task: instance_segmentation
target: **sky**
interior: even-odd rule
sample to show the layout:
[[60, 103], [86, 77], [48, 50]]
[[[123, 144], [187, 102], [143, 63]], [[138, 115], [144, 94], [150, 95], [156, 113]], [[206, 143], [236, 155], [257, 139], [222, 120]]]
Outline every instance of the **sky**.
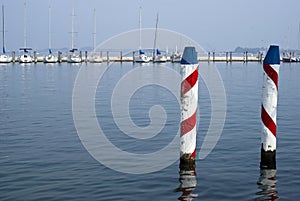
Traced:
[[[271, 44], [278, 44], [282, 48], [300, 49], [299, 39], [300, 5], [300, 0], [187, 0], [183, 1], [177, 0], [81, 0], [75, 0], [75, 34], [75, 46], [81, 48], [93, 46], [93, 10], [96, 9], [97, 21], [97, 45], [116, 35], [139, 28], [139, 7], [142, 6], [142, 28], [155, 28], [156, 14], [159, 13], [159, 20], [158, 27], [181, 33], [189, 37], [200, 44], [207, 51], [233, 51], [237, 46], [246, 47], [267, 47]], [[71, 47], [71, 27], [72, 0], [27, 0], [27, 45], [37, 50], [48, 48], [48, 8], [51, 4], [52, 16], [52, 47], [58, 49]], [[24, 45], [24, 0], [1, 0], [1, 4], [5, 5], [6, 46], [7, 50], [17, 50]]]

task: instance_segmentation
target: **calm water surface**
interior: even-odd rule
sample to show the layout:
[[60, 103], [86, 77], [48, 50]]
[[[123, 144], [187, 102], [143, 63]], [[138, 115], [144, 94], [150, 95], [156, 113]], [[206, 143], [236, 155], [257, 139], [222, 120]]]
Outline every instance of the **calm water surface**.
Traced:
[[[202, 200], [266, 200], [270, 199], [289, 200], [297, 200], [300, 195], [300, 143], [299, 139], [300, 117], [300, 64], [282, 64], [280, 69], [278, 111], [277, 173], [273, 173], [273, 180], [267, 180], [260, 176], [259, 164], [260, 158], [260, 117], [262, 74], [262, 66], [258, 63], [235, 63], [231, 64], [217, 63], [217, 67], [223, 80], [227, 97], [227, 116], [222, 136], [212, 153], [203, 160], [197, 160], [196, 175], [196, 187], [184, 192], [180, 188], [178, 161], [167, 168], [155, 173], [139, 175], [124, 174], [107, 168], [91, 157], [81, 143], [75, 129], [72, 113], [72, 90], [79, 68], [89, 68], [94, 64], [82, 64], [78, 65], [62, 64], [49, 65], [41, 64], [22, 65], [10, 64], [0, 66], [0, 200], [140, 200], [172, 200], [185, 199]], [[110, 108], [110, 100], [114, 86], [123, 75], [137, 66], [130, 63], [113, 64], [99, 84], [96, 96], [96, 107], [98, 120], [111, 141], [123, 150], [138, 153], [148, 153], [162, 148], [171, 140], [178, 129], [180, 111], [174, 97], [166, 89], [151, 86], [145, 87], [134, 94], [130, 103], [132, 120], [139, 126], [147, 126], [149, 122], [148, 112], [152, 105], [161, 104], [169, 114], [166, 126], [162, 131], [162, 135], [153, 138], [146, 142], [135, 140], [123, 135], [113, 121]], [[210, 120], [210, 101], [208, 91], [201, 79], [199, 86], [199, 105], [200, 117], [197, 148], [199, 151]], [[179, 71], [179, 64], [162, 64]], [[155, 69], [160, 66], [149, 64], [149, 68]], [[200, 67], [208, 64], [200, 62]], [[98, 66], [103, 69], [104, 63]]]

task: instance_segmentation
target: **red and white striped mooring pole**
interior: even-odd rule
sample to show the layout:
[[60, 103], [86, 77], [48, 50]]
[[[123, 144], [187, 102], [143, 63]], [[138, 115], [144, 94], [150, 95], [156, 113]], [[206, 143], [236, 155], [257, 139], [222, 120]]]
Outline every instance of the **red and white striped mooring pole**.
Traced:
[[196, 145], [196, 116], [198, 104], [198, 66], [197, 53], [195, 47], [185, 47], [181, 61], [181, 75], [182, 79], [181, 86], [181, 118], [180, 149], [180, 169], [195, 169]]
[[261, 156], [260, 169], [276, 169], [276, 129], [277, 125], [276, 124], [277, 108], [278, 86], [278, 79], [280, 64], [280, 57], [279, 46], [270, 46], [266, 56], [263, 62], [263, 67], [264, 71], [263, 76], [263, 84], [262, 105], [261, 110], [262, 128], [261, 143], [262, 141], [261, 152]]

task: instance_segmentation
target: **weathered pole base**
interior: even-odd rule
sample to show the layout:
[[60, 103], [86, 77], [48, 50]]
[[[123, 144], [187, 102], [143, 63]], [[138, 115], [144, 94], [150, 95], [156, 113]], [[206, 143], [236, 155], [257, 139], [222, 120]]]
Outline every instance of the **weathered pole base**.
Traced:
[[192, 154], [183, 154], [180, 158], [180, 166], [179, 164], [180, 170], [190, 171], [191, 170], [195, 170], [196, 166], [195, 158], [191, 158], [190, 155]]
[[261, 149], [261, 156], [260, 169], [276, 169], [276, 150], [272, 151], [265, 151], [262, 147]]

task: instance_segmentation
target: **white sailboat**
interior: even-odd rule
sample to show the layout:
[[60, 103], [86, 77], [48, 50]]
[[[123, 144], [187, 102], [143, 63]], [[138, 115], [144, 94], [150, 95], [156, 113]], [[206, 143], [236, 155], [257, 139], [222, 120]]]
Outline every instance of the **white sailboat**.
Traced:
[[176, 63], [181, 61], [181, 58], [182, 56], [178, 50], [176, 45], [175, 51], [172, 53], [171, 58], [171, 62]]
[[153, 61], [158, 63], [167, 62], [167, 56], [162, 54], [159, 49], [156, 49], [156, 53]]
[[90, 62], [95, 63], [101, 63], [103, 60], [101, 56], [97, 51], [96, 53], [96, 33], [97, 29], [96, 24], [96, 9], [94, 9], [94, 25], [93, 40], [93, 52], [92, 52], [90, 57], [89, 60]]
[[166, 62], [167, 60], [167, 58], [164, 54], [163, 56], [161, 52], [157, 47], [156, 49], [158, 38], [158, 14], [157, 12], [156, 27], [155, 32], [154, 47], [153, 58], [153, 62]]
[[70, 48], [67, 60], [68, 63], [81, 63], [82, 61], [81, 55], [79, 54], [77, 54], [78, 49], [74, 47], [74, 33], [75, 35], [74, 28], [74, 21], [75, 13], [74, 4], [74, 0], [73, 0], [72, 7], [72, 30], [71, 35], [72, 33], [71, 50]]
[[49, 51], [48, 56], [47, 54], [44, 58], [44, 63], [54, 63], [58, 62], [58, 57], [56, 56], [52, 53], [51, 44], [52, 41], [51, 36], [51, 6], [49, 6], [49, 10], [48, 13], [49, 11], [48, 15], [49, 13], [48, 20], [48, 45]]
[[2, 40], [3, 44], [2, 42], [3, 46], [2, 51], [3, 51], [1, 55], [0, 56], [0, 63], [10, 63], [12, 61], [12, 57], [11, 57], [6, 54], [5, 47], [5, 28], [4, 13], [4, 5], [2, 5]]
[[140, 6], [139, 19], [139, 48], [138, 55], [134, 57], [134, 62], [145, 63], [151, 62], [150, 61], [150, 57], [148, 57], [142, 49], [141, 44], [141, 25], [142, 21], [141, 20], [141, 8]]
[[33, 61], [33, 56], [32, 58], [31, 53], [32, 49], [27, 47], [27, 34], [26, 36], [27, 32], [26, 33], [27, 29], [26, 30], [27, 23], [27, 10], [26, 5], [27, 7], [26, 0], [24, 0], [24, 47], [19, 49], [19, 50], [23, 52], [19, 57], [19, 62], [22, 63], [32, 63]]

